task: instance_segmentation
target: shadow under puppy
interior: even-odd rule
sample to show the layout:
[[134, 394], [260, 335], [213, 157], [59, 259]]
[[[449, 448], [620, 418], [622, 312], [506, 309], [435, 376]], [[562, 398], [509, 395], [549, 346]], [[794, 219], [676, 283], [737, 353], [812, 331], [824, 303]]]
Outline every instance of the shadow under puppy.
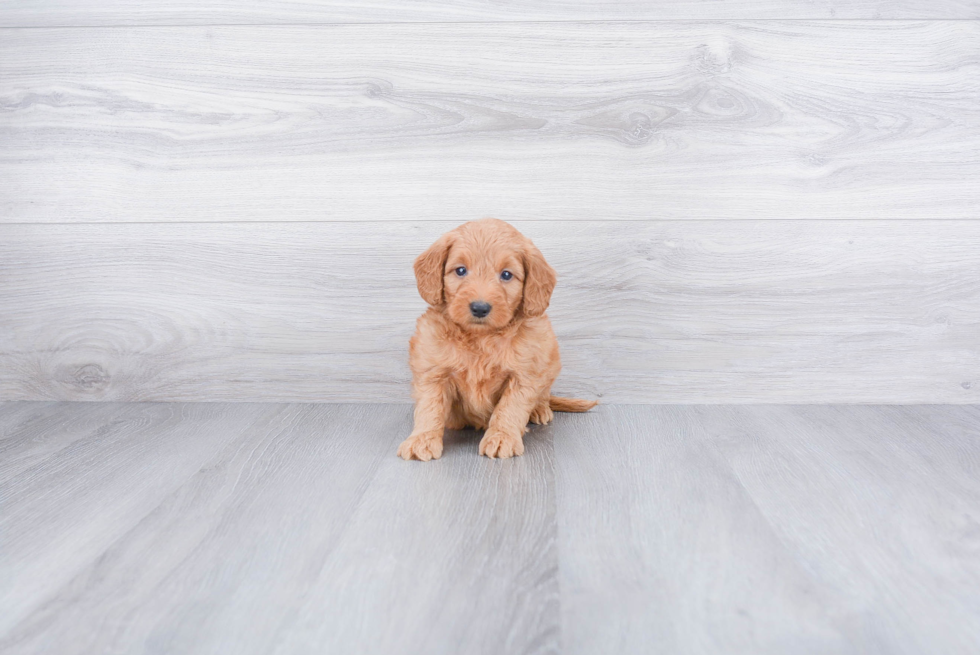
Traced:
[[531, 241], [507, 223], [493, 218], [466, 223], [442, 236], [414, 262], [419, 293], [430, 306], [417, 322], [416, 331], [410, 342], [410, 365], [413, 375], [413, 394], [416, 402], [413, 433], [399, 446], [398, 455], [405, 459], [433, 460], [442, 456], [444, 428], [459, 429], [469, 426], [486, 430], [478, 448], [481, 455], [504, 458], [524, 454], [523, 436], [529, 423], [548, 424], [553, 418], [552, 411], [585, 412], [597, 402], [550, 396], [550, 389], [561, 368], [557, 341], [546, 312], [557, 279], [554, 271]]

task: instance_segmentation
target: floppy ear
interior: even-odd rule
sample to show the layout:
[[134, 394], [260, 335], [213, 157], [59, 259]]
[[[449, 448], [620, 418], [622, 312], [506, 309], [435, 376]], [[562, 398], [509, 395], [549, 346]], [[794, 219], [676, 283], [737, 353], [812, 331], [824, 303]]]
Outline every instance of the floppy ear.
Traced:
[[525, 246], [524, 258], [525, 276], [523, 292], [523, 309], [526, 316], [539, 316], [545, 312], [548, 307], [552, 293], [556, 284], [556, 274], [554, 270], [545, 260], [542, 254], [533, 244], [528, 241]]
[[453, 239], [450, 232], [442, 236], [428, 249], [416, 258], [414, 265], [414, 270], [420, 295], [429, 305], [438, 306], [443, 304], [443, 288], [444, 268]]

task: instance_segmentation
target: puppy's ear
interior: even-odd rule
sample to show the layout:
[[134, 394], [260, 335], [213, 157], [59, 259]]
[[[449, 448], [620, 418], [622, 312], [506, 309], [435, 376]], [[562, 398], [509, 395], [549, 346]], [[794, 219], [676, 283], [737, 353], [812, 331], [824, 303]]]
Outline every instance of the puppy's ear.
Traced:
[[429, 304], [435, 306], [442, 305], [444, 301], [443, 294], [443, 288], [444, 268], [453, 239], [452, 233], [447, 233], [442, 236], [428, 249], [416, 258], [414, 265], [414, 270], [420, 295]]
[[527, 241], [524, 251], [524, 258], [525, 276], [523, 292], [523, 311], [526, 316], [539, 316], [547, 310], [553, 290], [556, 284], [556, 274], [554, 270], [546, 261], [541, 253], [531, 242]]

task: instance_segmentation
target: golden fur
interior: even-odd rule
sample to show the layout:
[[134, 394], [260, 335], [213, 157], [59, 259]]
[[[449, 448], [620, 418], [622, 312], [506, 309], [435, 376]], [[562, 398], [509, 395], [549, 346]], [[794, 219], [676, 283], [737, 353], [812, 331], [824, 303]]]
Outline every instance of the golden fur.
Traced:
[[[466, 223], [442, 236], [414, 264], [419, 293], [431, 307], [418, 319], [415, 333], [410, 342], [410, 365], [413, 375], [413, 394], [416, 401], [413, 432], [400, 446], [397, 453], [405, 459], [433, 460], [442, 456], [444, 428], [459, 429], [470, 426], [486, 431], [479, 445], [480, 455], [505, 458], [524, 453], [523, 436], [528, 423], [545, 424], [552, 420], [554, 411], [587, 412], [596, 402], [550, 396], [550, 389], [561, 368], [557, 341], [546, 313], [557, 275], [531, 241], [507, 223], [492, 218]], [[470, 310], [473, 303], [489, 303], [491, 309], [484, 318]]]

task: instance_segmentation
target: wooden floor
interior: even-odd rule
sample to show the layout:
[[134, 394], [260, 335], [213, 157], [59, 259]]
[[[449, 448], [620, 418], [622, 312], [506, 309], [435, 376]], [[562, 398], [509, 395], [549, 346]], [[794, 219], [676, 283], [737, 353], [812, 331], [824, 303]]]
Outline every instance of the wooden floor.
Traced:
[[396, 459], [395, 447], [411, 428], [409, 405], [0, 403], [0, 653], [386, 653], [980, 653], [980, 406], [602, 406], [588, 415], [558, 415], [555, 425], [531, 430], [525, 457], [503, 462], [479, 458], [473, 432], [452, 433], [442, 460], [426, 464]]

